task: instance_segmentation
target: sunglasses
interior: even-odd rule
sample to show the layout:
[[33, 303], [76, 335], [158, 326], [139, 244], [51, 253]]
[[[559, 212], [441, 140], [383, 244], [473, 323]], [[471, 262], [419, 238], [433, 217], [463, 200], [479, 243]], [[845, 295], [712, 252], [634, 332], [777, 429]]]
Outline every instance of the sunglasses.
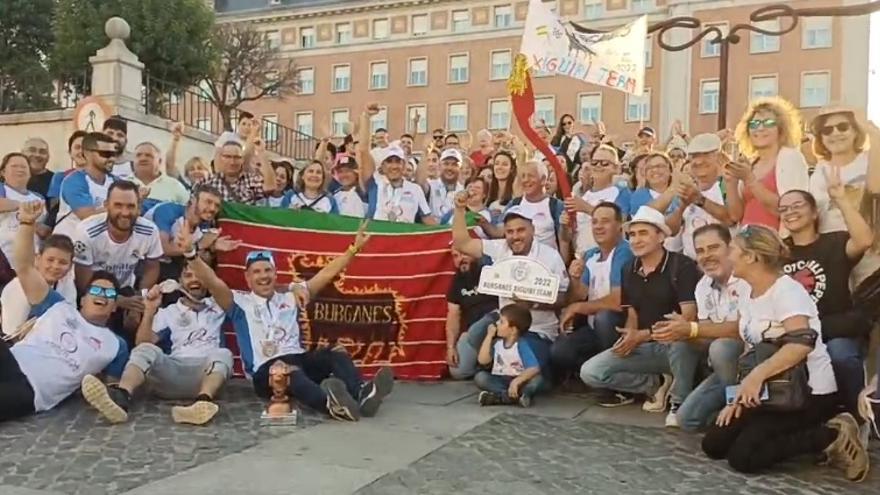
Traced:
[[271, 251], [267, 250], [258, 250], [249, 252], [246, 256], [246, 266], [259, 261], [268, 261], [274, 269], [275, 263], [273, 255]]
[[592, 166], [600, 168], [605, 168], [612, 167], [615, 165], [613, 162], [606, 160], [593, 160], [591, 163]]
[[445, 137], [442, 135], [436, 135], [432, 137], [434, 138], [432, 139], [437, 140], [441, 140]]
[[776, 127], [778, 123], [776, 119], [770, 118], [760, 120], [762, 119], [753, 119], [748, 121], [748, 128], [751, 130], [755, 130], [763, 126], [764, 128], [768, 129]]
[[96, 297], [103, 297], [112, 300], [116, 300], [118, 294], [116, 289], [112, 287], [108, 288], [95, 285], [88, 286], [87, 293], [88, 295]]
[[822, 135], [827, 136], [831, 135], [835, 128], [838, 132], [843, 133], [847, 132], [853, 127], [847, 122], [841, 122], [834, 125], [827, 125], [820, 128], [819, 131]]
[[86, 151], [89, 151], [94, 152], [98, 154], [103, 158], [110, 158], [114, 156], [116, 156], [117, 152], [115, 151], [106, 150], [92, 149], [86, 149]]
[[563, 126], [569, 126], [573, 124], [573, 121], [565, 121], [567, 122], [563, 122]]

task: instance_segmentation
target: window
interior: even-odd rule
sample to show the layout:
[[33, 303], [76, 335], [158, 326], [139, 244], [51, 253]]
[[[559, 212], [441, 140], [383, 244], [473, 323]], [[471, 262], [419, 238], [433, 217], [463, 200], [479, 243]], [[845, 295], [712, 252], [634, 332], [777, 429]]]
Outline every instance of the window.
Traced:
[[[427, 106], [423, 104], [419, 104], [415, 105], [407, 105], [407, 121], [406, 128], [408, 133], [427, 133]], [[419, 116], [418, 127], [417, 129], [413, 129], [413, 123], [417, 115]]]
[[501, 51], [493, 51], [491, 54], [491, 69], [490, 80], [497, 80], [506, 79], [510, 76], [511, 68], [511, 50], [503, 50]]
[[333, 79], [332, 92], [345, 92], [350, 91], [351, 74], [350, 73], [350, 65], [333, 65]]
[[373, 39], [385, 39], [389, 37], [389, 26], [388, 19], [377, 19], [373, 21]]
[[605, 0], [584, 0], [584, 17], [589, 20], [594, 20], [602, 18], [604, 14], [604, 6]]
[[[761, 34], [762, 33], [751, 32], [750, 37], [750, 53], [755, 54], [760, 53], [779, 52], [779, 37]], [[778, 32], [780, 29], [779, 20], [776, 19], [768, 21], [762, 21], [754, 24], [755, 27], [769, 31]]]
[[463, 102], [457, 103], [449, 103], [447, 106], [447, 131], [456, 132], [467, 130], [468, 124], [468, 108], [467, 103]]
[[[267, 86], [273, 84], [277, 84], [278, 76], [278, 72], [273, 70], [265, 73], [266, 78], [266, 82]], [[266, 95], [270, 97], [275, 97], [279, 96], [279, 88], [275, 87], [274, 89], [267, 91]]]
[[[704, 37], [701, 41], [701, 58], [705, 58], [720, 57], [721, 45], [717, 43], [712, 43], [712, 41], [716, 37], [711, 34]], [[719, 29], [725, 37], [727, 34], [729, 29], [727, 23], [717, 23], [715, 24], [707, 24], [707, 27], [714, 27]]]
[[489, 100], [489, 123], [488, 128], [492, 130], [500, 130], [508, 128], [510, 121], [510, 104], [508, 100], [504, 99], [505, 100]]
[[370, 118], [370, 132], [373, 133], [378, 129], [387, 129], [387, 106], [381, 106], [378, 113]]
[[305, 95], [314, 94], [314, 68], [305, 68], [297, 70], [297, 78], [299, 85], [298, 94]]
[[278, 141], [278, 133], [279, 129], [278, 122], [278, 118], [277, 114], [273, 114], [269, 115], [263, 115], [262, 118], [263, 140], [267, 143], [274, 143]]
[[349, 109], [331, 110], [331, 128], [334, 136], [344, 136], [348, 130], [347, 128], [349, 123]]
[[653, 38], [649, 35], [646, 40], [645, 47], [645, 67], [648, 68], [652, 67], [653, 63]]
[[714, 114], [718, 113], [719, 103], [719, 80], [706, 80], [700, 82], [700, 114]]
[[268, 48], [273, 49], [279, 48], [281, 44], [281, 39], [280, 32], [276, 30], [265, 31], [265, 40]]
[[499, 6], [494, 6], [494, 26], [497, 28], [506, 28], [511, 26], [513, 18], [512, 13], [512, 9], [510, 5], [503, 5]]
[[632, 0], [631, 5], [632, 10], [639, 13], [648, 11], [654, 8], [654, 0]]
[[542, 120], [547, 123], [548, 126], [554, 126], [556, 118], [555, 117], [555, 97], [550, 96], [535, 97], [535, 112], [534, 117], [536, 122], [540, 122]]
[[300, 28], [300, 44], [302, 48], [311, 48], [315, 47], [316, 42], [316, 38], [315, 29], [311, 27], [305, 28]]
[[450, 55], [449, 60], [449, 70], [448, 83], [466, 83], [469, 79], [469, 54], [457, 54], [455, 55]]
[[821, 107], [827, 105], [830, 101], [831, 77], [829, 72], [811, 72], [802, 74], [801, 89], [801, 107]]
[[210, 118], [199, 118], [196, 122], [196, 127], [201, 130], [208, 132], [213, 132], [212, 127], [212, 123]]
[[426, 86], [428, 77], [428, 64], [426, 58], [409, 59], [409, 67], [408, 86]]
[[352, 39], [352, 28], [351, 23], [341, 23], [336, 25], [336, 44], [343, 44], [350, 43]]
[[646, 87], [642, 96], [635, 96], [628, 93], [626, 97], [626, 109], [625, 122], [646, 122], [651, 120], [651, 90]]
[[578, 95], [579, 120], [583, 123], [597, 123], [602, 120], [602, 93], [591, 93], [589, 94]]
[[376, 90], [377, 89], [388, 89], [388, 64], [385, 60], [381, 62], [372, 62], [370, 65], [370, 89]]
[[461, 32], [466, 31], [470, 24], [470, 18], [468, 10], [453, 10], [452, 13], [452, 32]]
[[807, 49], [828, 48], [832, 47], [832, 18], [828, 17], [806, 17], [801, 20], [803, 24], [802, 33], [802, 48]]
[[313, 135], [313, 112], [299, 112], [295, 114], [295, 120], [296, 130], [301, 133], [309, 136]]
[[198, 95], [199, 93], [199, 100], [205, 100], [210, 98], [212, 93], [210, 88], [210, 84], [205, 80], [201, 80], [198, 85], [199, 90]]
[[427, 34], [429, 25], [428, 20], [428, 14], [419, 14], [417, 15], [413, 15], [411, 19], [411, 30], [412, 34], [418, 36]]
[[750, 91], [751, 99], [776, 96], [778, 95], [778, 80], [776, 75], [772, 75], [770, 76], [752, 76], [750, 79]]

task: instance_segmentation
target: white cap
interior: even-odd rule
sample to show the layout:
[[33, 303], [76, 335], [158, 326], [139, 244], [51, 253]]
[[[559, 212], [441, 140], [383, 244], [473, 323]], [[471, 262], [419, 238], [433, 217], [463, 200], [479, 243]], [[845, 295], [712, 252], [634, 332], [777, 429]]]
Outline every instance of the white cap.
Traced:
[[452, 148], [446, 148], [441, 154], [440, 160], [442, 161], [446, 159], [453, 159], [460, 163], [462, 162], [462, 156], [459, 150]]
[[703, 153], [707, 153], [720, 151], [721, 147], [721, 140], [715, 133], [703, 133], [694, 137], [688, 145], [686, 150], [688, 154]]
[[242, 146], [244, 145], [244, 143], [240, 136], [236, 132], [230, 131], [224, 131], [219, 137], [216, 141], [214, 145], [216, 149], [219, 149], [229, 142], [235, 142]]
[[406, 160], [406, 156], [404, 151], [399, 147], [393, 146], [389, 146], [383, 150], [382, 163], [383, 163], [392, 157], [396, 157], [404, 161]]
[[631, 225], [640, 223], [653, 225], [669, 236], [671, 236], [671, 230], [666, 223], [663, 213], [649, 206], [641, 206], [631, 220], [624, 225], [624, 229], [628, 229]]
[[506, 222], [510, 217], [519, 217], [527, 220], [531, 222], [533, 219], [533, 215], [519, 205], [514, 205], [506, 210], [503, 215], [502, 222]]

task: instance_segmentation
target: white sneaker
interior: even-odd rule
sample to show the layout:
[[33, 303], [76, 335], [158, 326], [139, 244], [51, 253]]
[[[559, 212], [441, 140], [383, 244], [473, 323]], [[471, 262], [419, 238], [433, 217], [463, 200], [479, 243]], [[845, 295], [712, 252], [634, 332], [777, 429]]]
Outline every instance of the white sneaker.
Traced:
[[670, 391], [673, 381], [672, 375], [666, 374], [662, 374], [662, 380], [655, 394], [643, 403], [643, 410], [647, 412], [657, 413], [666, 411], [667, 406], [669, 399]]
[[677, 420], [677, 411], [670, 410], [665, 419], [665, 427], [670, 428], [678, 428], [679, 424]]

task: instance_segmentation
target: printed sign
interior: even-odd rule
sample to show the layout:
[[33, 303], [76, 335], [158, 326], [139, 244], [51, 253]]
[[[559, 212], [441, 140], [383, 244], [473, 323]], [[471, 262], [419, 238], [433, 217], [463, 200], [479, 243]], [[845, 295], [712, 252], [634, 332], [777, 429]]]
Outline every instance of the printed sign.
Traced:
[[483, 267], [481, 273], [477, 291], [483, 294], [494, 295], [510, 299], [516, 298], [527, 301], [550, 304], [556, 301], [558, 293], [560, 280], [548, 268], [539, 262], [523, 256], [513, 256], [492, 265]]

